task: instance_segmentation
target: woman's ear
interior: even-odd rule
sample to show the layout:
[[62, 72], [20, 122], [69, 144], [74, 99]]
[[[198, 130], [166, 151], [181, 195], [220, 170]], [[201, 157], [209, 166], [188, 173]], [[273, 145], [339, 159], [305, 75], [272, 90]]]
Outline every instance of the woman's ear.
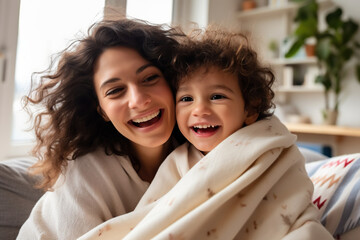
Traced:
[[255, 122], [258, 118], [259, 117], [259, 113], [249, 113], [248, 111], [247, 117], [245, 118], [245, 122], [244, 120], [246, 126], [250, 125]]
[[97, 108], [97, 111], [103, 119], [107, 122], [111, 121], [110, 120], [106, 114], [99, 105]]

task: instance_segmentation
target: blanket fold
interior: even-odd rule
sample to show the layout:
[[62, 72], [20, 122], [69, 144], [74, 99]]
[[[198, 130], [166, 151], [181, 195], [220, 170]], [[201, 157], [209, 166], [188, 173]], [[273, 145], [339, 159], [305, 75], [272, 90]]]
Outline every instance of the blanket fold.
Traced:
[[265, 239], [299, 239], [303, 236], [310, 236], [305, 239], [332, 239], [331, 235], [327, 232], [317, 220], [317, 212], [311, 201], [313, 186], [305, 170], [303, 157], [294, 144], [296, 139], [275, 116], [270, 119], [262, 120], [241, 129], [231, 135], [205, 156], [188, 144], [182, 145], [169, 155], [160, 168], [154, 180], [134, 211], [128, 214], [114, 218], [100, 225], [79, 239]]

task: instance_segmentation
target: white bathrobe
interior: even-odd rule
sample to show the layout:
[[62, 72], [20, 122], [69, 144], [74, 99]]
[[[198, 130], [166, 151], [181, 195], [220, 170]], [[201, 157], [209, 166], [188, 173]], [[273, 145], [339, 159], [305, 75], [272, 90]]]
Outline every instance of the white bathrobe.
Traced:
[[103, 149], [99, 150], [80, 157], [74, 161], [69, 162], [67, 169], [59, 178], [55, 186], [54, 192], [46, 192], [35, 205], [29, 217], [22, 227], [17, 238], [19, 240], [68, 240], [75, 239], [103, 222], [112, 218], [126, 213], [132, 211], [148, 187], [149, 183], [142, 181], [133, 168], [128, 158], [114, 155], [110, 156], [106, 155]]

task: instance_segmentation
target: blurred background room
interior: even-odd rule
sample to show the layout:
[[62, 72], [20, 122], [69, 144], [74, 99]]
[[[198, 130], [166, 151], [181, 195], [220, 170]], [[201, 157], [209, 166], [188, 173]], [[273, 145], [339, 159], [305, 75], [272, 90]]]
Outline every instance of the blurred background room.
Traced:
[[[276, 76], [276, 83], [274, 87], [277, 107], [275, 113], [298, 138], [299, 145], [311, 148], [329, 156], [359, 152], [360, 148], [360, 69], [360, 31], [357, 27], [360, 23], [360, 2], [351, 0], [182, 0], [0, 0], [0, 160], [28, 155], [35, 140], [32, 131], [25, 131], [29, 126], [27, 113], [21, 108], [21, 97], [29, 91], [32, 73], [45, 70], [55, 53], [65, 48], [70, 41], [86, 33], [89, 26], [100, 19], [125, 12], [129, 17], [144, 19], [154, 24], [163, 24], [180, 25], [186, 32], [195, 27], [203, 28], [210, 24], [217, 24], [235, 31], [241, 31], [248, 34], [264, 65], [272, 67]], [[337, 37], [337, 46], [340, 50], [336, 52], [331, 44], [333, 40], [331, 34]], [[338, 77], [326, 78], [328, 69]], [[335, 74], [333, 69], [339, 69], [336, 60], [341, 63], [341, 69]]]

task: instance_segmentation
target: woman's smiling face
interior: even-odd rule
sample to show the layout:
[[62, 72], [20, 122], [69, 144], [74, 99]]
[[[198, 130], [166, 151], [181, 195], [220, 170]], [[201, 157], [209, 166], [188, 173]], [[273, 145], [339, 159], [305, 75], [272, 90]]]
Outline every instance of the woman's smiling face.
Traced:
[[114, 47], [106, 50], [101, 54], [96, 63], [94, 74], [94, 83], [97, 96], [99, 100], [99, 112], [106, 121], [111, 121], [117, 130], [125, 137], [131, 141], [141, 146], [150, 147], [156, 147], [165, 143], [169, 138], [175, 124], [175, 110], [173, 96], [169, 86], [162, 73], [158, 68], [145, 59], [136, 51], [132, 49], [124, 47]]

